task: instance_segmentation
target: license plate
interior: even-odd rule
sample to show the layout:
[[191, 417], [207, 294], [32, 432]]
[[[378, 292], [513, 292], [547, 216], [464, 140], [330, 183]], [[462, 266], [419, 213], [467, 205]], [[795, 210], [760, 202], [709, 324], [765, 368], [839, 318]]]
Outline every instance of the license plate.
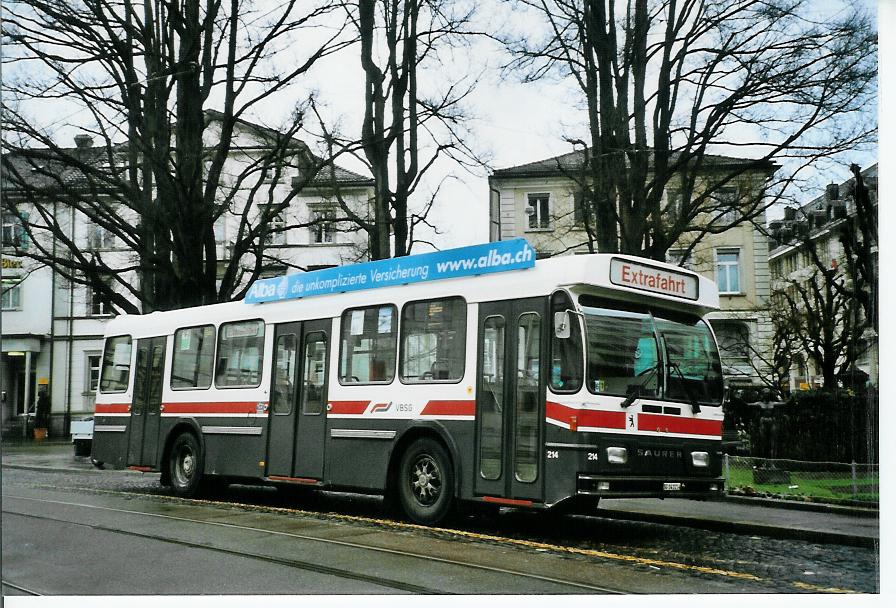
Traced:
[[674, 482], [672, 483], [663, 483], [663, 491], [677, 491], [681, 490], [681, 483]]

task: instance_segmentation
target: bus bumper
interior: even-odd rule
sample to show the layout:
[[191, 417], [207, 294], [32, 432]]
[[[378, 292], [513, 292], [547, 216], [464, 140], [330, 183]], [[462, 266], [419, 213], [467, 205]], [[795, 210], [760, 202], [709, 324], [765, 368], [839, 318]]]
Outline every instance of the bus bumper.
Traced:
[[690, 477], [671, 478], [667, 476], [660, 477], [640, 476], [618, 476], [591, 474], [579, 474], [577, 480], [577, 495], [611, 498], [635, 498], [650, 497], [661, 498], [672, 497], [709, 499], [723, 497], [725, 488], [724, 478]]

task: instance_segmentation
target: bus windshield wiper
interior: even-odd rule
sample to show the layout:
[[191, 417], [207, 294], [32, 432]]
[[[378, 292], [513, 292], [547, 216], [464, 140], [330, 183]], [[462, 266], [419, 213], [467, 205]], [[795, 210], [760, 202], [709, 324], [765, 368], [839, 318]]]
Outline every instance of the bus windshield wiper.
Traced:
[[692, 393], [684, 376], [677, 362], [670, 362], [668, 366], [676, 372], [689, 401], [692, 409], [692, 414], [700, 413], [701, 409], [697, 399]]
[[643, 387], [656, 375], [659, 369], [659, 363], [652, 368], [644, 373], [645, 375], [637, 385], [630, 385], [628, 396], [619, 404], [623, 408], [627, 408], [633, 404], [635, 400], [639, 398], [642, 392]]

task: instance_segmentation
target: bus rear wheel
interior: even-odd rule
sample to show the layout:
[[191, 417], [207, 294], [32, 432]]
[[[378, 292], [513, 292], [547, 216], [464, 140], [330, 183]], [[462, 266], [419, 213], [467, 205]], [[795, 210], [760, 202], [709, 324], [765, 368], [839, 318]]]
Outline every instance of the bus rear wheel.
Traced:
[[414, 442], [402, 455], [399, 472], [398, 497], [402, 508], [408, 518], [417, 523], [428, 525], [437, 523], [446, 517], [450, 511], [453, 503], [454, 476], [449, 455], [441, 444], [429, 438], [421, 438]]
[[191, 497], [199, 494], [202, 478], [202, 468], [203, 468], [201, 447], [195, 436], [191, 433], [185, 432], [175, 438], [170, 451], [168, 462], [168, 479], [174, 493], [179, 496]]

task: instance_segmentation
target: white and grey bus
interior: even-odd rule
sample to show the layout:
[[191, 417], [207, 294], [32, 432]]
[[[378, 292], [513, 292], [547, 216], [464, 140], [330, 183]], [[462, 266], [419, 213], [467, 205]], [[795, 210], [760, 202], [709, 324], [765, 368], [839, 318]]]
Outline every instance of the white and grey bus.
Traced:
[[723, 380], [715, 337], [703, 315], [719, 307], [714, 282], [679, 267], [624, 255], [579, 255], [538, 261], [524, 239], [445, 251], [257, 281], [244, 301], [141, 315], [121, 315], [108, 323], [95, 416], [93, 460], [112, 467], [161, 472], [161, 481], [179, 495], [195, 495], [209, 481], [242, 481], [380, 493], [395, 498], [412, 521], [438, 523], [459, 500], [522, 507], [592, 509], [600, 497], [709, 497], [722, 493], [721, 448]]

